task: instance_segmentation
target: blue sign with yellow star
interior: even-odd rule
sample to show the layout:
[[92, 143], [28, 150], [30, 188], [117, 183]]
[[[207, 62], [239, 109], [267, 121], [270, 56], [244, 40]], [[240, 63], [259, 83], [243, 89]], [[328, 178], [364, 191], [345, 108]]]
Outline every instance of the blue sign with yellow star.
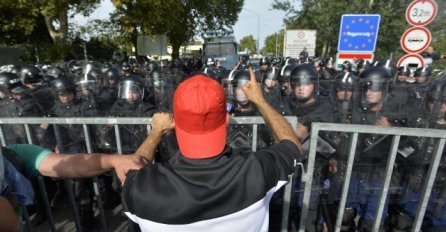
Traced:
[[379, 27], [380, 21], [380, 15], [376, 14], [346, 14], [342, 15], [338, 45], [338, 52], [374, 52], [375, 50]]

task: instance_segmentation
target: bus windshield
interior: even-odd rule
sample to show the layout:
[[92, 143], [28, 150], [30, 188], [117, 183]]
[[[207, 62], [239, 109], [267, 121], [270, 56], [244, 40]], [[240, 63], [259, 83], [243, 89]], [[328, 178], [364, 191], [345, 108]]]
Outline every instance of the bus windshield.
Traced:
[[205, 47], [205, 55], [209, 57], [214, 56], [225, 56], [237, 54], [236, 48], [235, 44], [231, 43], [225, 43], [223, 44], [207, 44]]

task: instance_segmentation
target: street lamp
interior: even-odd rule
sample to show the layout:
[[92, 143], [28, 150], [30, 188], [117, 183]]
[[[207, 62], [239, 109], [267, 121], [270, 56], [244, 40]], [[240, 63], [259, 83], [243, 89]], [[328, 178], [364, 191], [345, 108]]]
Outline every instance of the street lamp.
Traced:
[[245, 10], [255, 14], [256, 15], [258, 19], [257, 18], [258, 23], [257, 28], [257, 56], [259, 56], [260, 55], [259, 50], [259, 44], [260, 36], [259, 38], [260, 24], [260, 15], [256, 12], [246, 8], [242, 8]]

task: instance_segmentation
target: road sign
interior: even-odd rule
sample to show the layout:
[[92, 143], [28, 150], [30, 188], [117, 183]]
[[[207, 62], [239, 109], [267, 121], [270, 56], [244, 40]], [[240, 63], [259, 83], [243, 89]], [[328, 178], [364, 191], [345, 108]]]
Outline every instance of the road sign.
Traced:
[[372, 53], [344, 53], [338, 52], [336, 62], [336, 69], [340, 70], [342, 69], [342, 65], [344, 61], [349, 61], [353, 63], [357, 60], [362, 59], [371, 63], [372, 63], [374, 58], [374, 54]]
[[309, 56], [314, 56], [316, 47], [316, 38], [317, 30], [286, 30], [284, 38], [284, 57], [288, 57], [299, 58], [300, 53], [302, 52], [304, 48], [307, 48], [307, 53], [308, 51]]
[[408, 54], [400, 58], [400, 59], [397, 64], [397, 67], [400, 67], [406, 65], [411, 66], [415, 66], [415, 63], [417, 67], [423, 67], [424, 65], [424, 59], [421, 55], [417, 54]]
[[434, 1], [436, 0], [414, 0], [409, 6], [406, 11], [406, 19], [408, 23], [414, 26], [424, 26], [428, 24], [434, 20], [436, 16], [438, 11], [438, 7], [436, 2]]
[[426, 28], [422, 27], [413, 27], [409, 29], [403, 34], [403, 35], [400, 42], [403, 49], [405, 51], [408, 53], [419, 53], [425, 50], [429, 45], [431, 41], [431, 35], [430, 31]]
[[370, 52], [374, 52], [375, 50], [379, 27], [380, 21], [380, 15], [375, 14], [371, 15], [363, 14], [364, 15], [359, 14], [351, 15], [347, 14], [342, 16], [338, 44], [338, 52], [357, 52], [361, 53]]

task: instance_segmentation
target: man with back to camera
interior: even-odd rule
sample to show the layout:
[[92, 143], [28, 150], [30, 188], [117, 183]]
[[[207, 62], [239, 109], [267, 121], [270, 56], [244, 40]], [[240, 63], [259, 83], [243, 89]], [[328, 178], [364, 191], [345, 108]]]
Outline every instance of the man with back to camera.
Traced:
[[248, 97], [258, 108], [278, 143], [267, 149], [248, 154], [232, 155], [226, 144], [226, 132], [229, 119], [227, 114], [224, 90], [218, 82], [201, 74], [197, 74], [180, 84], [175, 93], [173, 106], [174, 118], [168, 113], [155, 114], [152, 120], [152, 130], [148, 137], [136, 152], [148, 161], [152, 160], [154, 152], [163, 134], [175, 127], [179, 147], [180, 151], [165, 164], [156, 163], [145, 167], [137, 172], [129, 173], [123, 188], [123, 203], [126, 215], [139, 225], [142, 231], [220, 231], [224, 230], [235, 231], [268, 231], [268, 207], [271, 196], [286, 183], [288, 175], [294, 172], [294, 166], [300, 159], [300, 144], [289, 123], [264, 100], [260, 86], [256, 81], [254, 73], [250, 70], [250, 80], [243, 89]]

